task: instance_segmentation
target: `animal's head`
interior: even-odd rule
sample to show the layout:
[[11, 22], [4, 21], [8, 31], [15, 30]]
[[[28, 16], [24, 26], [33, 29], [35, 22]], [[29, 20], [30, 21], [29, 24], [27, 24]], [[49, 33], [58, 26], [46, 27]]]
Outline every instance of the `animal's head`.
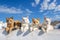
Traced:
[[44, 19], [46, 23], [47, 24], [51, 24], [51, 20], [52, 19], [48, 18], [45, 17]]
[[33, 18], [32, 21], [34, 24], [39, 24], [40, 20], [39, 22], [39, 18], [35, 18], [37, 19]]
[[29, 23], [29, 18], [27, 17], [22, 17], [22, 22], [25, 23]]
[[9, 17], [11, 18], [6, 18], [6, 22], [10, 24], [11, 23], [14, 21], [13, 18], [14, 17]]

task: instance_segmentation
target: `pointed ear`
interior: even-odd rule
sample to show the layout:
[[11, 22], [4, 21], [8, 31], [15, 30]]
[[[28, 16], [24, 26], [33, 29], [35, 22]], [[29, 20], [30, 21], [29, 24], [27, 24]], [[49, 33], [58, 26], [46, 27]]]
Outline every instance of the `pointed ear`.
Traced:
[[44, 19], [46, 19], [46, 16], [44, 16]]
[[8, 18], [5, 19], [8, 20]]
[[6, 17], [6, 21], [7, 20], [10, 18]]
[[34, 20], [34, 18], [31, 19]]
[[13, 17], [9, 17], [12, 18], [13, 20]]
[[40, 20], [38, 17], [37, 20]]
[[29, 16], [26, 17], [29, 18]]

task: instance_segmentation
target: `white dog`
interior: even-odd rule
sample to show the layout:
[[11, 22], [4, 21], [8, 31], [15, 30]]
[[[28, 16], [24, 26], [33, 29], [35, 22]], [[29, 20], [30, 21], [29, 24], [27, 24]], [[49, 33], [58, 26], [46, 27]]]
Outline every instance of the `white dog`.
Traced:
[[7, 27], [7, 23], [2, 23], [4, 22], [0, 21], [0, 29], [6, 28]]
[[25, 31], [27, 31], [29, 28], [29, 24], [30, 22], [28, 17], [23, 17], [22, 20], [22, 27], [21, 28], [22, 32]]
[[50, 18], [46, 18], [45, 16], [44, 21], [45, 22], [41, 25], [44, 26], [42, 28], [44, 32], [47, 31], [45, 32], [50, 32], [48, 31], [53, 30], [53, 26], [51, 24], [51, 19]]

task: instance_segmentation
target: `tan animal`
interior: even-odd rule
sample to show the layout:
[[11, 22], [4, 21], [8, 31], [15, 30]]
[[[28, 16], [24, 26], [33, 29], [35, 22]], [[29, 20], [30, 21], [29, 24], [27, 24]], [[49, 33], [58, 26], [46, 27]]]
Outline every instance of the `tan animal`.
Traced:
[[11, 18], [6, 18], [7, 25], [6, 30], [7, 33], [9, 33], [13, 30], [16, 29], [21, 28], [21, 22], [19, 21], [14, 21], [13, 17], [9, 17]]
[[35, 25], [39, 24], [39, 18], [35, 19], [34, 17], [32, 20], [33, 24], [37, 24]]
[[7, 25], [6, 30], [6, 32], [9, 32], [7, 33], [11, 32], [14, 27], [14, 21], [12, 17], [8, 18], [6, 18]]
[[39, 24], [40, 24], [39, 18], [35, 18], [37, 19], [33, 18], [32, 21], [31, 28], [30, 29], [31, 31], [36, 30], [39, 28]]

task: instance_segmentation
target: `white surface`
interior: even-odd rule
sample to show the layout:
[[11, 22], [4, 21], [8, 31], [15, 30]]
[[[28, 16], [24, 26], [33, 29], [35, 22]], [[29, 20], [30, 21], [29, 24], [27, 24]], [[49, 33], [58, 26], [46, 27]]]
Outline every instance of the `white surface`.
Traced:
[[27, 31], [22, 33], [20, 30], [16, 30], [11, 32], [10, 34], [6, 35], [6, 32], [4, 30], [0, 30], [0, 40], [60, 40], [60, 30], [56, 30], [56, 29], [52, 31], [51, 31], [48, 33], [43, 33], [43, 31], [38, 30], [31, 32]]
[[6, 28], [7, 27], [7, 23], [3, 23], [3, 21], [0, 21], [0, 29]]

